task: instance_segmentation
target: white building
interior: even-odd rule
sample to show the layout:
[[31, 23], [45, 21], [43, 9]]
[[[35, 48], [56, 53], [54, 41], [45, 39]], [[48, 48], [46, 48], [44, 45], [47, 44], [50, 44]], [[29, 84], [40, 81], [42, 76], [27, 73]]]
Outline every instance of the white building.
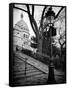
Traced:
[[16, 48], [17, 45], [21, 50], [22, 48], [29, 49], [31, 50], [29, 37], [30, 37], [30, 35], [29, 30], [27, 25], [23, 19], [23, 14], [21, 14], [21, 20], [17, 22], [13, 28], [14, 28], [13, 33], [13, 44]]

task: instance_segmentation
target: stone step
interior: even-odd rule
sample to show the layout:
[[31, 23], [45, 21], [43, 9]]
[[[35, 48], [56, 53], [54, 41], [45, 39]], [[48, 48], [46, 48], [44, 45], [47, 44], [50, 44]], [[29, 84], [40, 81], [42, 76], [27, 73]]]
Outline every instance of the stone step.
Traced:
[[[13, 76], [14, 83], [20, 85], [18, 84], [22, 85], [21, 84], [23, 85], [28, 84], [30, 83], [35, 84], [41, 83], [41, 84], [46, 82], [48, 78], [48, 66], [43, 63], [41, 63], [41, 62], [34, 59], [24, 54], [18, 52], [16, 53], [15, 54], [14, 68], [13, 66], [14, 69]], [[58, 81], [61, 82], [63, 81], [63, 73], [59, 72], [58, 73], [55, 69], [54, 72], [55, 70], [54, 74], [55, 72], [55, 77], [57, 81], [58, 83]], [[25, 71], [26, 68], [26, 73]]]
[[18, 52], [15, 53], [18, 58], [25, 61], [33, 66], [39, 70], [45, 73], [48, 73], [48, 66], [41, 62], [37, 60], [36, 60], [33, 58], [22, 53]]

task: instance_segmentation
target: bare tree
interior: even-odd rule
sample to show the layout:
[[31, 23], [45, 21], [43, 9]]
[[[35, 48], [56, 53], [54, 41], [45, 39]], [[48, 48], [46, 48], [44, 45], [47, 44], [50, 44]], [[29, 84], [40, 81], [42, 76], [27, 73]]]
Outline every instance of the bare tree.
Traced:
[[[31, 26], [36, 36], [38, 45], [37, 46], [38, 51], [41, 53], [42, 53], [42, 48], [43, 34], [44, 29], [43, 26], [43, 21], [45, 13], [45, 11], [48, 6], [44, 6], [43, 11], [42, 9], [42, 14], [40, 19], [40, 23], [39, 28], [36, 21], [34, 17], [35, 13], [34, 14], [35, 10], [35, 5], [31, 5], [31, 9], [33, 10], [30, 10], [30, 5], [26, 4], [25, 7], [26, 5], [27, 10], [24, 9], [16, 6], [13, 7], [19, 10], [21, 10], [27, 13], [30, 21]], [[57, 18], [60, 13], [60, 12], [63, 8], [62, 7], [58, 13], [55, 18]]]
[[61, 56], [65, 53], [66, 43], [65, 37], [65, 33], [61, 34], [60, 33], [60, 37], [59, 40], [58, 40], [61, 47]]

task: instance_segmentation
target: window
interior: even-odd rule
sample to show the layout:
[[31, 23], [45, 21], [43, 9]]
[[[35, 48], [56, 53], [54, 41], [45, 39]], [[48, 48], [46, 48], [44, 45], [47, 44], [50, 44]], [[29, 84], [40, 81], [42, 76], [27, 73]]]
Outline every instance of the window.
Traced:
[[24, 39], [25, 38], [25, 34], [23, 34]]
[[26, 45], [29, 43], [26, 41], [23, 43]]

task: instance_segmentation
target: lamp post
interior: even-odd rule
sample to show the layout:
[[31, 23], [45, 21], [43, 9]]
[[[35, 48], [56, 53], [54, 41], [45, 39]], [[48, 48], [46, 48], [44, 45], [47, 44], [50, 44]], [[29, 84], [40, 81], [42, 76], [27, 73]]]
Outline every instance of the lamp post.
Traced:
[[45, 16], [47, 24], [49, 28], [49, 37], [47, 38], [50, 38], [50, 45], [51, 51], [50, 56], [49, 69], [48, 77], [47, 84], [55, 84], [56, 82], [54, 74], [54, 69], [53, 60], [54, 58], [53, 57], [52, 44], [52, 35], [53, 37], [56, 33], [57, 32], [53, 30], [55, 30], [54, 27], [54, 21], [55, 13], [52, 9], [52, 7], [50, 7]]

